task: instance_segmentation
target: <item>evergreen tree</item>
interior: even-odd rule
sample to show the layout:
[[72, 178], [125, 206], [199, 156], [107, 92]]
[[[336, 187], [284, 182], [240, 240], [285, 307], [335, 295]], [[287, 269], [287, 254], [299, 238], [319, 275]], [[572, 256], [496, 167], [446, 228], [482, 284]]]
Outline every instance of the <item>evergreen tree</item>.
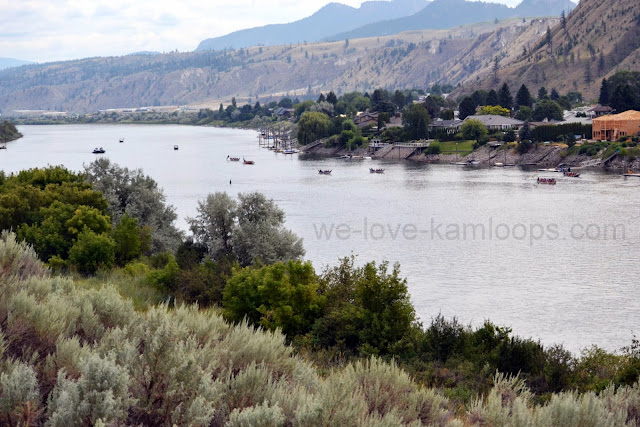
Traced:
[[499, 100], [497, 92], [495, 90], [491, 89], [488, 93], [486, 99], [486, 105], [493, 105], [491, 106], [499, 105]]
[[326, 98], [326, 101], [334, 105], [334, 107], [337, 102], [337, 97], [333, 91], [330, 91]]
[[526, 85], [522, 84], [516, 95], [516, 109], [517, 109], [523, 106], [531, 107], [533, 104], [533, 99]]
[[498, 95], [499, 105], [510, 110], [513, 106], [514, 101], [507, 83], [504, 83], [500, 90]]
[[609, 92], [609, 86], [606, 78], [603, 78], [600, 90], [599, 101], [600, 105], [609, 105], [610, 101]]
[[567, 31], [566, 30], [566, 23], [567, 25], [566, 15], [564, 10], [562, 10], [561, 15], [561, 23], [563, 30]]
[[321, 93], [317, 101], [317, 103], [325, 102], [326, 100], [325, 96]]
[[548, 94], [548, 92], [547, 90], [544, 86], [540, 88], [538, 92], [538, 100], [541, 100], [545, 98]]
[[551, 100], [557, 101], [560, 97], [560, 96], [556, 88], [552, 88], [550, 95]]
[[476, 105], [471, 97], [464, 97], [460, 103], [459, 108], [459, 117], [462, 121], [467, 117], [475, 114], [476, 110]]

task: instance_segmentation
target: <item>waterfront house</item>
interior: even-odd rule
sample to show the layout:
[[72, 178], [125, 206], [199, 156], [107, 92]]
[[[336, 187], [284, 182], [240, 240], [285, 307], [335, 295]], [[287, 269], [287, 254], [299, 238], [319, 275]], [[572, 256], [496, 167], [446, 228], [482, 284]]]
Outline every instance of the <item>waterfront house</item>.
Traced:
[[511, 129], [518, 129], [525, 123], [522, 121], [503, 116], [497, 115], [473, 115], [467, 117], [464, 121], [471, 120], [477, 120], [481, 122], [489, 131], [493, 131], [500, 130], [505, 131]]
[[454, 134], [458, 132], [463, 122], [462, 120], [449, 120], [437, 119], [429, 124], [429, 129], [431, 132], [440, 133]]
[[631, 110], [618, 114], [601, 116], [593, 119], [593, 139], [600, 140], [614, 141], [629, 136], [635, 136], [640, 135], [640, 112]]
[[368, 112], [368, 111], [359, 114], [354, 120], [354, 124], [359, 127], [362, 128], [366, 127], [370, 125], [377, 126], [378, 124], [378, 120], [379, 112]]

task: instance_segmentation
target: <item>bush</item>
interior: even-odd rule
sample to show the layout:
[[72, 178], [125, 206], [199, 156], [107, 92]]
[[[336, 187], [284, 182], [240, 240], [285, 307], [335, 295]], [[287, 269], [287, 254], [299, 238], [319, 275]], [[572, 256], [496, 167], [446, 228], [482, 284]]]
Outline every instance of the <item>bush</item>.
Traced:
[[424, 154], [429, 155], [437, 155], [441, 153], [441, 149], [440, 144], [433, 142], [435, 143], [431, 143], [429, 147], [428, 147], [424, 150]]
[[99, 269], [106, 269], [110, 268], [114, 265], [116, 244], [113, 240], [105, 234], [99, 235], [90, 230], [85, 230], [78, 235], [78, 239], [69, 251], [69, 263], [76, 268], [80, 272], [84, 274], [94, 274]]

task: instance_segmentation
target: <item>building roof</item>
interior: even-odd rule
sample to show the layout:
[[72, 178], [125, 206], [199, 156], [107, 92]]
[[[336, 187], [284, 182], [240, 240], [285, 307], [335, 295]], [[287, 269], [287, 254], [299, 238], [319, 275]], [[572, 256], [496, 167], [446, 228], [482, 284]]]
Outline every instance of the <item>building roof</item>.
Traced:
[[601, 116], [593, 119], [593, 122], [609, 121], [632, 120], [640, 120], [640, 112], [633, 110], [629, 110], [618, 114]]
[[597, 106], [593, 108], [590, 110], [588, 111], [595, 112], [610, 112], [614, 110], [609, 106], [607, 106], [597, 105]]
[[446, 128], [453, 127], [457, 126], [463, 122], [464, 121], [458, 120], [443, 120], [439, 119], [429, 124], [430, 127], [441, 127]]
[[522, 121], [498, 115], [473, 115], [468, 117], [464, 120], [477, 120], [481, 122], [486, 126], [520, 126], [525, 123]]

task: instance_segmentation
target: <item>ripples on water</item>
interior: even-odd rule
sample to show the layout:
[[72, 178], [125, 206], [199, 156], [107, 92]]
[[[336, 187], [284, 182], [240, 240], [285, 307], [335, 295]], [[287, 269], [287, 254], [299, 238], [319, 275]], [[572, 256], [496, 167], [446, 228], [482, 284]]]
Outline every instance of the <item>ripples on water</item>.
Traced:
[[[457, 166], [417, 164], [407, 162], [357, 161], [306, 158], [280, 154], [258, 148], [256, 132], [184, 126], [86, 125], [19, 127], [25, 137], [0, 152], [0, 168], [6, 172], [59, 163], [77, 171], [95, 158], [91, 149], [104, 146], [108, 158], [125, 167], [142, 168], [164, 188], [168, 201], [178, 209], [180, 227], [186, 229], [185, 216], [195, 216], [197, 201], [214, 191], [243, 192], [260, 191], [272, 198], [287, 212], [287, 226], [304, 238], [307, 255], [318, 269], [354, 252], [362, 262], [370, 260], [400, 262], [418, 314], [426, 322], [439, 313], [478, 325], [486, 319], [511, 327], [519, 335], [541, 339], [544, 344], [562, 343], [573, 352], [595, 343], [612, 351], [630, 343], [634, 326], [640, 323], [640, 306], [636, 293], [640, 269], [637, 254], [640, 180], [586, 170], [579, 179], [559, 177], [557, 186], [537, 185], [532, 172], [513, 168], [466, 168]], [[624, 226], [625, 239], [571, 239], [570, 230], [573, 225], [589, 227], [592, 234], [610, 224]], [[316, 230], [321, 224], [350, 226], [353, 231], [362, 231], [366, 222], [374, 236], [352, 233], [350, 238], [317, 239]], [[488, 237], [447, 238], [445, 231], [467, 224], [483, 225], [487, 234], [491, 223], [495, 235]], [[557, 226], [557, 239], [530, 240], [531, 227]], [[228, 154], [257, 161], [253, 167], [225, 161]], [[515, 230], [518, 238], [498, 239], [494, 231], [502, 223], [497, 233]], [[414, 228], [428, 233], [390, 236], [399, 229]], [[385, 168], [385, 174], [369, 174], [371, 166]], [[442, 238], [432, 234], [431, 223], [440, 226]], [[318, 169], [333, 169], [331, 176], [318, 175]]]

